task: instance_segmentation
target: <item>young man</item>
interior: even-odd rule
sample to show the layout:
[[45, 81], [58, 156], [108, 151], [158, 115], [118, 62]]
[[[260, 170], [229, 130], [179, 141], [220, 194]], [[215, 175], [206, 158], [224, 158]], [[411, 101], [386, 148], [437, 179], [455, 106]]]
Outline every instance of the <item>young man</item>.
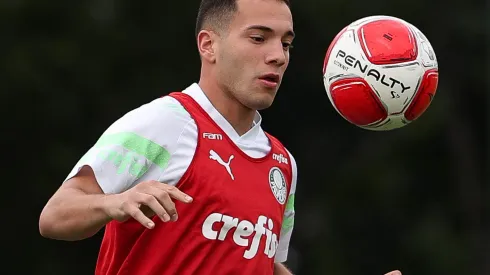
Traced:
[[292, 274], [280, 263], [286, 260], [294, 219], [294, 195], [296, 183], [296, 164], [294, 158], [277, 139], [264, 132], [261, 127], [261, 117], [257, 111], [269, 107], [273, 101], [289, 62], [289, 49], [294, 37], [292, 17], [287, 0], [203, 0], [200, 6], [196, 30], [197, 44], [202, 63], [200, 80], [183, 91], [155, 100], [128, 113], [109, 127], [95, 144], [81, 159], [44, 208], [40, 218], [40, 232], [45, 237], [63, 240], [80, 240], [92, 236], [105, 226], [105, 232], [96, 267], [96, 274], [180, 274]]
[[39, 223], [41, 235], [50, 238], [64, 240], [81, 240], [92, 236], [105, 226], [105, 232], [96, 267], [96, 275], [129, 274], [133, 275], [192, 274], [269, 274], [282, 275], [291, 274], [282, 263], [286, 260], [294, 221], [294, 195], [296, 187], [297, 170], [294, 158], [278, 140], [261, 130], [261, 117], [257, 111], [269, 107], [273, 101], [289, 62], [289, 49], [294, 37], [292, 17], [287, 0], [202, 0], [196, 26], [197, 44], [202, 63], [200, 80], [183, 91], [155, 100], [128, 113], [109, 127], [91, 149], [82, 157], [42, 211]]

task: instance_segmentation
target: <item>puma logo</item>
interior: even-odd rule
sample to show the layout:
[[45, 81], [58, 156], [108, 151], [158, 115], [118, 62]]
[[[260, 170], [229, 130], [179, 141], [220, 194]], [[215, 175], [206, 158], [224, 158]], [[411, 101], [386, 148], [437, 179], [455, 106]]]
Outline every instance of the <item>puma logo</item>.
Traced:
[[230, 164], [234, 157], [234, 155], [231, 155], [229, 158], [228, 162], [224, 162], [220, 156], [213, 150], [210, 150], [210, 159], [217, 161], [220, 165], [224, 166], [227, 171], [229, 174], [232, 180], [234, 180], [234, 176], [232, 173], [231, 169]]

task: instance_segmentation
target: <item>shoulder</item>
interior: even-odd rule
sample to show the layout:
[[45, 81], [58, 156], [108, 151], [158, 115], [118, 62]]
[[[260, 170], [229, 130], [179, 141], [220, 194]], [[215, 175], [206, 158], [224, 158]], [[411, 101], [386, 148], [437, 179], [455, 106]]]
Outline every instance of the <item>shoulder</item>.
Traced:
[[[106, 130], [102, 135], [100, 139], [108, 140], [118, 140], [127, 144], [130, 143], [134, 144], [139, 143], [143, 145], [150, 142], [158, 144], [158, 146], [163, 147], [169, 152], [180, 137], [186, 126], [195, 122], [191, 116], [178, 101], [171, 97], [166, 96], [154, 100], [130, 111], [118, 119], [111, 125]], [[96, 143], [102, 142], [100, 140]]]
[[191, 116], [176, 99], [166, 96], [165, 97], [159, 98], [138, 107], [128, 112], [114, 122], [103, 134], [114, 134], [112, 133], [131, 131], [140, 134], [153, 136], [162, 132], [163, 132], [167, 135], [176, 128], [182, 127], [192, 120]]
[[291, 166], [293, 170], [293, 171], [297, 170], [297, 164], [295, 159], [292, 153], [287, 149], [286, 150], [288, 154], [288, 156], [290, 160]]
[[293, 171], [293, 178], [297, 172], [297, 166], [296, 161], [293, 155], [287, 148], [279, 139], [272, 135], [268, 133], [264, 132], [270, 139], [271, 142], [280, 147], [284, 149], [285, 152], [286, 150], [287, 155], [287, 159], [288, 163], [290, 163], [292, 171]]
[[194, 120], [179, 103], [178, 101], [170, 97], [163, 97], [140, 106], [125, 114], [108, 127], [95, 143], [73, 168], [67, 179], [75, 176], [83, 165], [89, 165], [94, 171], [99, 184], [105, 193], [117, 193], [125, 190], [142, 180], [157, 180], [167, 168], [173, 153], [179, 145], [179, 140], [188, 125], [192, 128]]
[[156, 163], [160, 168], [165, 169], [172, 155], [177, 149], [181, 137], [187, 133], [186, 129], [195, 127], [194, 119], [191, 116], [176, 99], [166, 96], [154, 100], [135, 109], [127, 113], [115, 122], [102, 134], [101, 138], [97, 141], [96, 145], [114, 145], [121, 146], [131, 151], [147, 156], [152, 156], [158, 151], [160, 163]]
[[296, 190], [298, 174], [297, 164], [295, 159], [293, 155], [289, 150], [285, 148], [286, 151], [288, 155], [288, 159], [290, 164], [291, 170], [291, 184], [290, 193], [292, 194], [296, 192]]

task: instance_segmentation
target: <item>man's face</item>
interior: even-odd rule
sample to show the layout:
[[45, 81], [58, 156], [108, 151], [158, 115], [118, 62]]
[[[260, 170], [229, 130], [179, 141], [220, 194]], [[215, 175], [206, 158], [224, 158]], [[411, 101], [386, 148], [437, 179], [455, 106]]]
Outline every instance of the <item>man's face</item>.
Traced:
[[222, 87], [238, 100], [241, 104], [251, 109], [260, 110], [269, 107], [272, 103], [279, 87], [284, 73], [289, 63], [289, 47], [294, 37], [292, 15], [288, 6], [283, 2], [276, 0], [237, 0], [238, 9], [230, 23], [228, 31], [221, 36], [218, 42], [218, 49], [216, 55], [216, 65], [218, 81]]

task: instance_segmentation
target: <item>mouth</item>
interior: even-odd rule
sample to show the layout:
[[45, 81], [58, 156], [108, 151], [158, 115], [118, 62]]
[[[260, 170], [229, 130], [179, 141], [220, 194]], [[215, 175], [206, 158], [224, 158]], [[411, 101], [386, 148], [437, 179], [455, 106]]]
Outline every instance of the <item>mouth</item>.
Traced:
[[271, 73], [267, 73], [269, 74], [265, 74], [259, 77], [259, 80], [266, 86], [271, 88], [275, 88], [279, 84], [280, 78], [279, 74]]

